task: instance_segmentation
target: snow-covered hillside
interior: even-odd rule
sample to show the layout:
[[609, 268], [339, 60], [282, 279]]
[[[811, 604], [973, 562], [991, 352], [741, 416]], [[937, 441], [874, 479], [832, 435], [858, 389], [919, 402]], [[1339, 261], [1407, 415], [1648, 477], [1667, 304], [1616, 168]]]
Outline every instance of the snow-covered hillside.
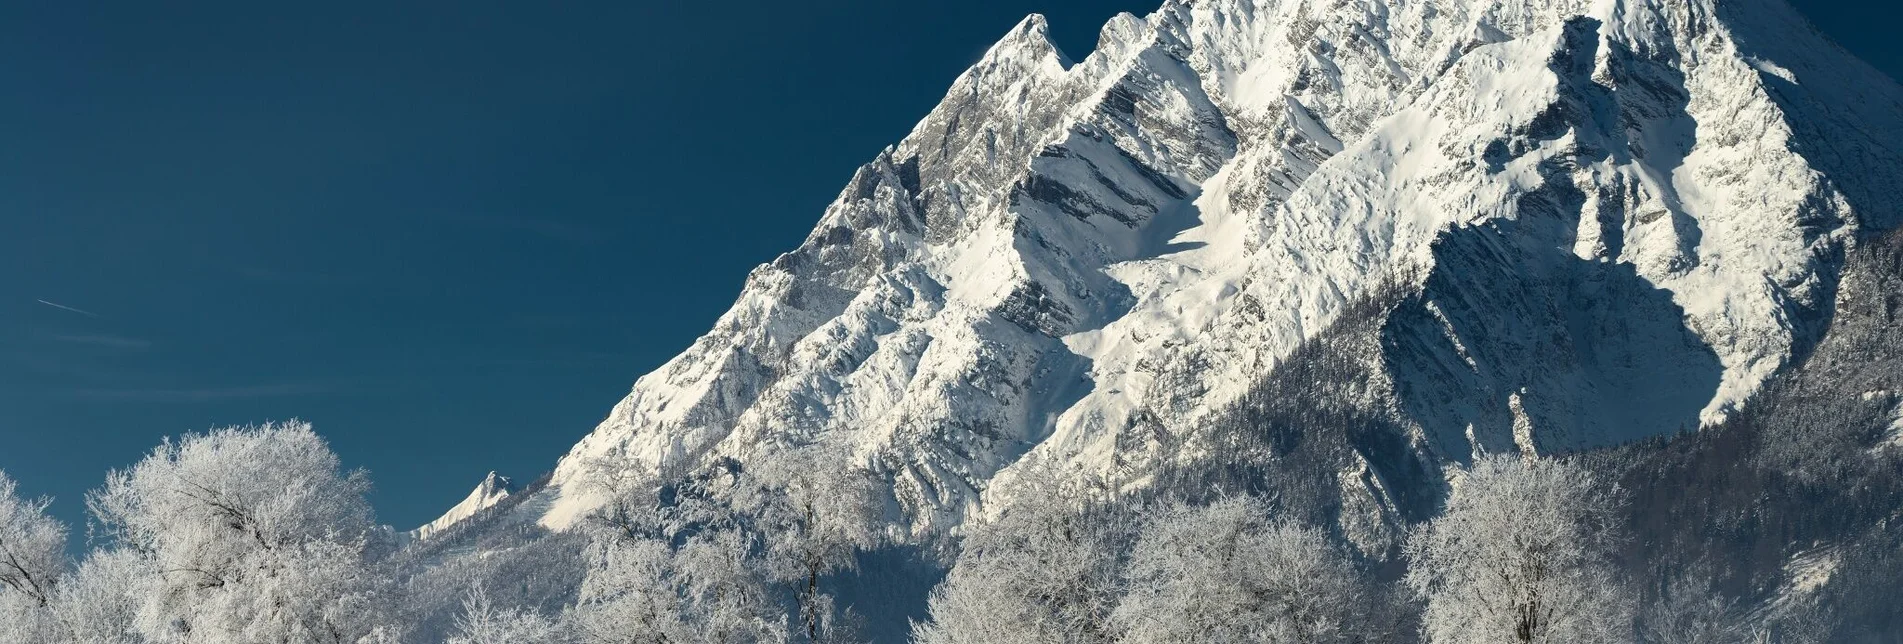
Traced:
[[[1074, 62], [1050, 44], [1042, 16], [1030, 16], [991, 47], [905, 139], [859, 169], [802, 246], [753, 271], [733, 308], [693, 346], [648, 376], [557, 467], [540, 522], [561, 529], [601, 502], [589, 480], [605, 468], [690, 466], [716, 454], [745, 460], [772, 444], [833, 443], [889, 480], [907, 530], [924, 535], [955, 527], [1031, 462], [1135, 485], [1161, 463], [1195, 457], [1194, 432], [1300, 347], [1378, 291], [1404, 295], [1380, 318], [1380, 355], [1361, 356], [1392, 390], [1379, 404], [1401, 420], [1415, 449], [1433, 459], [1464, 462], [1480, 452], [1567, 452], [1694, 428], [1733, 415], [1769, 377], [1803, 356], [1829, 326], [1843, 256], [1865, 233], [1896, 225], [1903, 90], [1813, 31], [1781, 0], [1171, 0], [1150, 16], [1113, 18], [1092, 54]], [[1378, 477], [1342, 476], [1343, 486], [1380, 486]]]

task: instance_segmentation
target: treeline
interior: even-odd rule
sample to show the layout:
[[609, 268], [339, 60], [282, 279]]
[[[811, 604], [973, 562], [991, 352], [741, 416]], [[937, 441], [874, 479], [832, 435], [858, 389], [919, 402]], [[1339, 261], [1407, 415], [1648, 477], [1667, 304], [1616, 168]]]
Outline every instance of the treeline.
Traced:
[[165, 442], [132, 467], [110, 473], [104, 485], [86, 498], [95, 547], [76, 563], [67, 561], [68, 528], [45, 514], [48, 501], [20, 499], [13, 481], [0, 474], [0, 627], [0, 642], [98, 644], [180, 642], [396, 642], [389, 607], [397, 603], [393, 587], [375, 565], [397, 547], [394, 535], [375, 526], [365, 495], [369, 483], [363, 474], [342, 471], [335, 455], [307, 424], [291, 423], [245, 428], [222, 429]]
[[[818, 448], [786, 449], [757, 459], [761, 466], [743, 471], [735, 460], [697, 469], [693, 476], [628, 477], [639, 468], [602, 463], [597, 493], [608, 501], [571, 534], [553, 536], [531, 525], [518, 535], [497, 527], [498, 542], [477, 544], [475, 557], [448, 556], [434, 543], [411, 544], [373, 521], [364, 473], [343, 471], [328, 444], [303, 422], [215, 430], [165, 442], [131, 468], [115, 472], [87, 498], [91, 549], [75, 562], [66, 553], [71, 530], [46, 513], [49, 501], [21, 498], [13, 481], [0, 472], [0, 643], [203, 644], [452, 642], [474, 644], [558, 642], [855, 642], [855, 612], [836, 603], [828, 584], [837, 572], [855, 567], [859, 553], [883, 544], [887, 494], [868, 472]], [[439, 605], [455, 603], [445, 625]]]
[[[398, 539], [372, 521], [363, 474], [348, 472], [306, 423], [215, 430], [167, 442], [87, 497], [95, 546], [75, 563], [66, 555], [67, 528], [45, 514], [47, 502], [21, 499], [12, 481], [0, 475], [0, 641], [100, 643], [369, 643], [443, 640], [471, 644], [864, 642], [855, 610], [839, 601], [835, 581], [865, 552], [888, 544], [889, 493], [842, 454], [811, 446], [762, 454], [751, 468], [732, 460], [660, 477], [630, 475], [636, 469], [603, 464], [593, 492], [607, 501], [577, 532], [586, 545], [573, 554], [582, 579], [572, 599], [553, 609], [495, 596], [483, 582], [452, 589], [458, 606], [446, 633], [417, 628], [415, 578], [403, 576]], [[1647, 593], [1617, 563], [1634, 541], [1626, 524], [1626, 491], [1576, 461], [1490, 456], [1457, 474], [1443, 512], [1407, 533], [1404, 574], [1385, 574], [1322, 528], [1282, 509], [1275, 498], [1245, 493], [1197, 501], [1108, 493], [1107, 488], [1027, 487], [988, 519], [974, 519], [948, 575], [929, 597], [929, 616], [912, 627], [920, 644], [1286, 642], [1815, 642], [1805, 622], [1747, 614], [1705, 579], [1676, 584], [1665, 601], [1639, 602]]]
[[1771, 381], [1745, 408], [1715, 427], [1580, 456], [1596, 471], [1614, 473], [1634, 494], [1626, 515], [1636, 531], [1647, 536], [1624, 551], [1623, 566], [1651, 578], [1646, 599], [1659, 602], [1683, 576], [1711, 576], [1723, 593], [1741, 604], [1810, 613], [1808, 620], [1838, 642], [1894, 642], [1903, 630], [1903, 605], [1893, 599], [1903, 585], [1903, 431], [1903, 230], [1863, 241], [1848, 259], [1829, 333], [1803, 356], [1802, 363]]
[[1405, 540], [1403, 574], [1385, 575], [1378, 560], [1358, 557], [1322, 528], [1291, 519], [1273, 499], [1246, 494], [1203, 503], [1164, 500], [1103, 502], [1052, 493], [1021, 496], [999, 517], [972, 530], [948, 579], [931, 594], [931, 618], [914, 629], [920, 644], [1026, 643], [1123, 644], [1262, 642], [1605, 643], [1822, 642], [1829, 629], [1805, 615], [1748, 614], [1744, 606], [1717, 592], [1710, 579], [1686, 579], [1674, 587], [1667, 602], [1640, 602], [1647, 580], [1626, 574], [1618, 560], [1635, 541], [1626, 524], [1627, 492], [1576, 461], [1495, 456], [1483, 458], [1457, 474], [1443, 513], [1411, 530]]

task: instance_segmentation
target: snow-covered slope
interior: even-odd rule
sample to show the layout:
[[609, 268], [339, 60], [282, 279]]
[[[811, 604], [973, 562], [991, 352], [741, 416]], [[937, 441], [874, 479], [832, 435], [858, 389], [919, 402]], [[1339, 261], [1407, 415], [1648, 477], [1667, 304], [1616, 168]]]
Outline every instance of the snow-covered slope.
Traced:
[[721, 455], [746, 459], [769, 443], [833, 442], [888, 477], [909, 528], [921, 534], [952, 527], [1004, 489], [1026, 458], [1130, 483], [1161, 462], [1191, 457], [1188, 437], [1300, 346], [1381, 288], [1410, 294], [1382, 320], [1381, 355], [1364, 357], [1394, 385], [1390, 406], [1421, 453], [1459, 462], [1480, 451], [1572, 451], [1700, 426], [1737, 410], [1767, 378], [1804, 354], [1829, 324], [1842, 255], [1862, 232], [1896, 225], [1903, 89], [1824, 40], [1779, 0], [1171, 0], [1148, 18], [1120, 15], [1104, 27], [1097, 50], [1075, 63], [1050, 44], [1042, 16], [1028, 17], [988, 51], [904, 140], [861, 168], [800, 247], [753, 271], [733, 308], [688, 350], [644, 378], [557, 467], [542, 524], [561, 529], [600, 502], [589, 480], [604, 467], [649, 469]]
[[432, 537], [485, 509], [492, 507], [506, 498], [515, 491], [509, 478], [490, 472], [478, 486], [464, 499], [435, 520], [408, 532], [409, 537], [419, 540], [424, 540]]

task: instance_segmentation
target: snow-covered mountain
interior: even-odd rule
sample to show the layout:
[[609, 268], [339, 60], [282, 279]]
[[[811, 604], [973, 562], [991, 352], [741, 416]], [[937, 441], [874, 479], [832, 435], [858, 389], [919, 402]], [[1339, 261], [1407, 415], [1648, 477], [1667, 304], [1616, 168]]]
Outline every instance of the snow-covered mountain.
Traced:
[[[1826, 40], [1779, 0], [1170, 0], [1149, 17], [1116, 16], [1090, 55], [1074, 62], [1050, 44], [1042, 16], [1030, 16], [989, 49], [906, 138], [860, 168], [802, 246], [753, 271], [733, 308], [688, 350], [644, 378], [557, 467], [539, 521], [561, 529], [601, 502], [591, 481], [604, 467], [650, 469], [722, 455], [745, 460], [769, 443], [834, 443], [888, 478], [908, 529], [923, 535], [955, 527], [1033, 463], [1136, 486], [1158, 467], [1209, 451], [1196, 434], [1304, 345], [1348, 316], [1380, 332], [1362, 361], [1381, 395], [1365, 403], [1392, 416], [1420, 459], [1462, 462], [1483, 451], [1569, 452], [1694, 428], [1735, 414], [1770, 377], [1802, 358], [1830, 326], [1843, 256], [1870, 233], [1896, 226], [1903, 89]], [[1341, 477], [1344, 495], [1385, 499], [1383, 473]], [[494, 501], [481, 489], [434, 525]]]
[[493, 507], [516, 491], [509, 478], [501, 476], [492, 471], [486, 475], [484, 479], [464, 500], [453, 506], [441, 516], [407, 533], [409, 537], [420, 540], [428, 539], [488, 508]]

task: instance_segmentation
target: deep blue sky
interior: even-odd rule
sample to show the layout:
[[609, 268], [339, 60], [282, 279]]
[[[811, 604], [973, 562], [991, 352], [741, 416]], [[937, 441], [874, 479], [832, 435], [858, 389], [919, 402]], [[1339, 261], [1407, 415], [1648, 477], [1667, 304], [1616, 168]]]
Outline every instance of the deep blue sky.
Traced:
[[[26, 2], [0, 5], [0, 465], [31, 494], [54, 494], [61, 517], [81, 520], [84, 492], [171, 433], [296, 416], [313, 421], [350, 466], [371, 469], [380, 519], [407, 529], [456, 502], [491, 468], [525, 480], [547, 470], [640, 376], [686, 346], [727, 307], [748, 270], [797, 244], [856, 167], [909, 130], [960, 71], [1027, 12], [1047, 13], [1061, 47], [1080, 58], [1115, 11], [1148, 12], [1158, 1], [499, 2], [462, 0], [434, 3]], [[1847, 47], [1896, 76], [1903, 61], [1888, 29], [1849, 3], [1813, 3], [1805, 11]]]

